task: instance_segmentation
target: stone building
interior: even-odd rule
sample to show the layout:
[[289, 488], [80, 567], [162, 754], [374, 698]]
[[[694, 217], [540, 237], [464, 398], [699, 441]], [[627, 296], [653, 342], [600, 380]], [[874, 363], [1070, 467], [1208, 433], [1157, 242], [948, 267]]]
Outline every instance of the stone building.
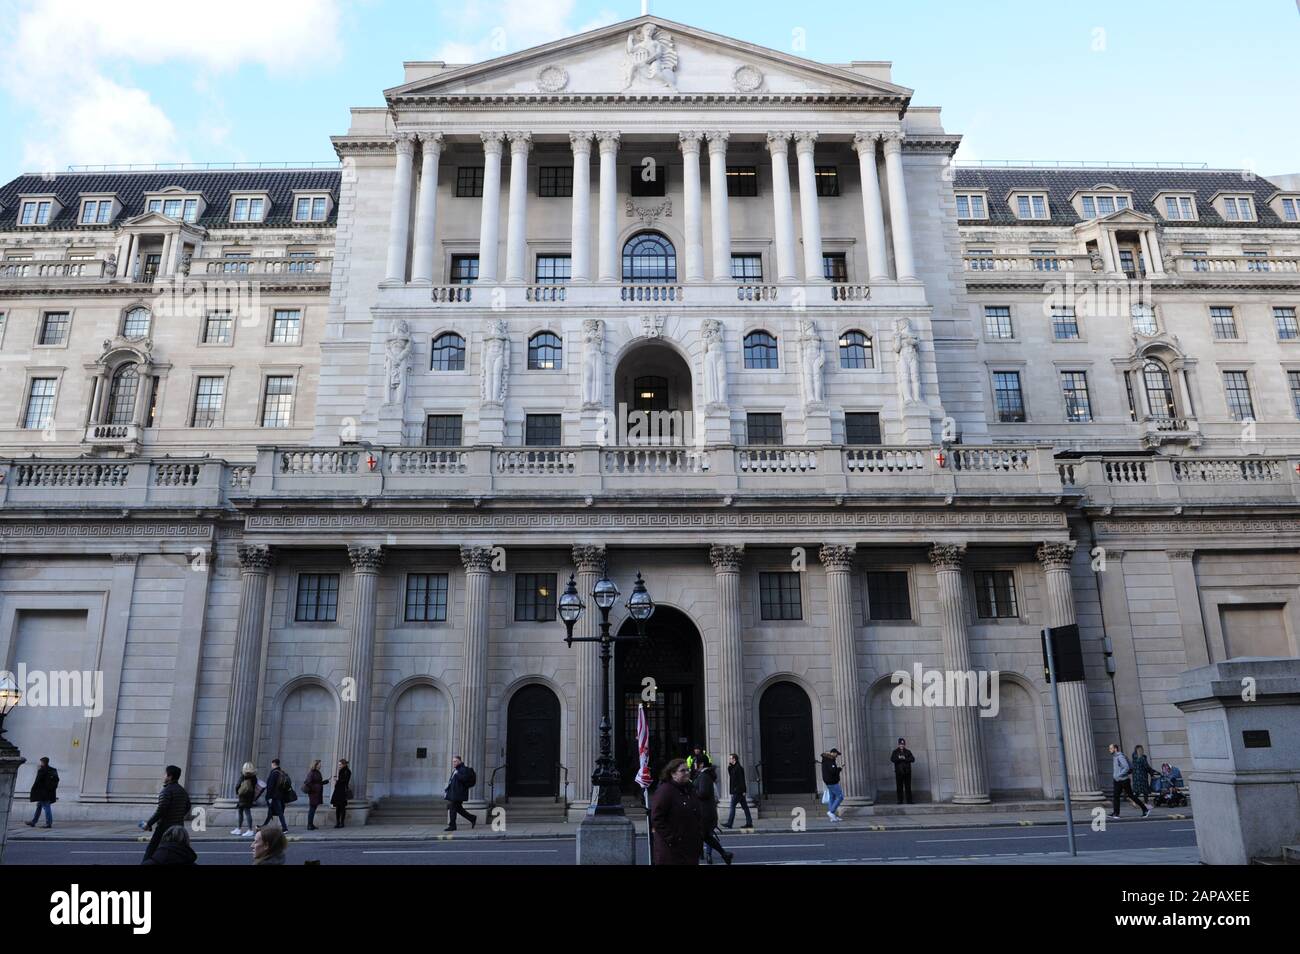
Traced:
[[[72, 706], [19, 708], [6, 727], [31, 760], [46, 753], [61, 770], [64, 816], [133, 817], [154, 794], [162, 764], [182, 764], [191, 795], [223, 808], [242, 762], [281, 758], [296, 779], [314, 759], [349, 758], [359, 810], [439, 797], [453, 752], [478, 769], [478, 799], [576, 815], [590, 798], [600, 705], [596, 648], [565, 645], [554, 604], [571, 573], [588, 606], [576, 632], [594, 636], [599, 620], [589, 595], [603, 570], [627, 593], [639, 571], [658, 606], [645, 641], [617, 646], [612, 700], [618, 761], [630, 768], [636, 708], [647, 696], [656, 764], [700, 741], [718, 758], [738, 752], [768, 805], [812, 800], [818, 752], [843, 749], [850, 807], [894, 799], [889, 750], [907, 736], [921, 799], [970, 804], [1059, 793], [1055, 728], [1038, 639], [1042, 626], [1078, 622], [1087, 680], [1062, 684], [1067, 771], [1076, 796], [1100, 797], [1106, 743], [1145, 744], [1154, 761], [1186, 759], [1184, 720], [1163, 693], [1180, 670], [1233, 655], [1297, 655], [1300, 344], [1300, 196], [1243, 173], [1184, 169], [984, 169], [951, 165], [959, 140], [878, 62], [825, 65], [648, 16], [471, 66], [417, 62], [334, 142], [341, 169], [25, 175], [0, 188], [0, 405], [0, 660], [9, 670], [102, 672], [103, 714]], [[994, 672], [997, 709], [896, 705], [892, 673]], [[620, 604], [611, 626], [633, 632]]]

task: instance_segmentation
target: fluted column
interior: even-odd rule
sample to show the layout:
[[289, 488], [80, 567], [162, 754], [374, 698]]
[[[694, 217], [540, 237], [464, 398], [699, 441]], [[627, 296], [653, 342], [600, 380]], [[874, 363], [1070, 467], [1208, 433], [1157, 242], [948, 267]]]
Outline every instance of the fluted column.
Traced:
[[377, 610], [378, 577], [383, 561], [383, 549], [378, 547], [348, 546], [348, 553], [353, 569], [355, 592], [349, 648], [349, 666], [345, 675], [353, 680], [352, 699], [343, 699], [339, 732], [339, 758], [347, 758], [352, 774], [351, 785], [357, 799], [365, 799], [370, 738], [370, 718], [373, 684], [372, 678]]
[[790, 133], [781, 131], [767, 132], [767, 145], [771, 160], [772, 190], [774, 210], [777, 279], [781, 282], [797, 282], [795, 241], [788, 162], [788, 145]]
[[486, 132], [479, 134], [484, 148], [484, 169], [479, 246], [479, 284], [496, 283], [498, 274], [499, 232], [499, 209], [503, 134], [499, 132]]
[[[747, 764], [745, 743], [746, 709], [744, 695], [744, 667], [740, 591], [740, 571], [744, 554], [743, 546], [727, 545], [713, 545], [708, 555], [715, 570], [718, 606], [719, 652], [719, 687], [720, 721], [717, 745], [713, 755], [723, 766], [732, 751], [739, 755], [741, 764]], [[724, 790], [723, 794], [730, 794], [727, 773], [719, 772], [719, 783]]]
[[514, 283], [525, 282], [528, 158], [531, 145], [531, 134], [527, 132], [510, 132], [509, 136], [511, 152], [507, 232], [506, 281]]
[[832, 674], [839, 748], [845, 753], [844, 776], [846, 799], [852, 804], [867, 805], [874, 801], [868, 757], [868, 734], [863, 708], [864, 699], [859, 682], [855, 641], [852, 576], [856, 552], [856, 547], [843, 545], [823, 545], [818, 553], [827, 573], [830, 626]]
[[600, 156], [598, 213], [599, 223], [598, 277], [601, 282], [619, 282], [621, 277], [619, 270], [617, 215], [617, 159], [620, 137], [618, 132], [603, 131], [596, 134]]
[[570, 142], [573, 155], [571, 237], [571, 282], [589, 282], [591, 278], [590, 249], [590, 164], [592, 144], [592, 133], [588, 131], [570, 133]]
[[221, 794], [228, 796], [232, 794], [224, 788], [240, 777], [244, 762], [255, 760], [254, 733], [256, 723], [263, 628], [269, 572], [273, 562], [272, 552], [268, 546], [240, 545], [237, 550], [241, 572], [241, 586], [229, 705], [226, 721], [222, 755]]
[[421, 176], [418, 193], [414, 247], [411, 271], [412, 283], [430, 284], [434, 273], [436, 241], [436, 202], [440, 155], [444, 139], [443, 134], [438, 132], [426, 132], [419, 135], [422, 146]]
[[731, 270], [731, 243], [726, 175], [726, 152], [729, 135], [726, 131], [712, 131], [707, 133], [709, 156], [711, 225], [712, 229], [712, 281], [725, 283], [732, 281]]
[[795, 134], [799, 181], [801, 222], [803, 235], [805, 283], [824, 282], [823, 249], [820, 213], [817, 192], [814, 153], [817, 136], [816, 132], [800, 132]]
[[[492, 552], [490, 547], [461, 546], [460, 554], [466, 573], [466, 620], [463, 652], [464, 656], [458, 721], [461, 729], [456, 736], [460, 756], [481, 776], [488, 771], [486, 745], [487, 701], [487, 676], [489, 640], [490, 585]], [[480, 789], [486, 778], [480, 777]]]
[[[965, 545], [936, 545], [928, 553], [935, 570], [938, 584], [945, 669], [951, 672], [966, 673], [972, 671], [962, 575]], [[977, 706], [972, 699], [971, 704], [951, 707], [948, 712], [951, 720], [955, 789], [953, 801], [959, 804], [981, 804], [990, 802]]]
[[[1104, 797], [1099, 784], [1095, 743], [1091, 723], [1086, 681], [1059, 682], [1062, 732], [1072, 797], [1095, 800]], [[1070, 568], [1076, 547], [1074, 542], [1062, 543], [1044, 543], [1035, 552], [1046, 576], [1046, 625], [1051, 628], [1076, 623]]]
[[391, 202], [390, 227], [386, 274], [386, 282], [406, 282], [406, 264], [410, 217], [413, 168], [414, 136], [409, 133], [399, 133], [395, 138], [395, 170]]
[[890, 217], [895, 256], [895, 262], [898, 281], [916, 280], [910, 222], [902, 160], [903, 136], [902, 132], [890, 132], [883, 137], [887, 180], [890, 202]]
[[[597, 643], [576, 643], [573, 650], [577, 654], [576, 677], [577, 684], [575, 753], [570, 768], [570, 777], [573, 783], [575, 802], [589, 802], [593, 795], [592, 778], [599, 753], [599, 724], [602, 714], [600, 690], [599, 647]], [[606, 554], [604, 546], [579, 545], [572, 548], [572, 558], [577, 571], [576, 584], [578, 592], [585, 602], [590, 603], [590, 597], [604, 569]], [[599, 611], [592, 605], [575, 626], [578, 636], [595, 639], [599, 634]]]
[[854, 148], [859, 157], [859, 162], [870, 281], [875, 282], [889, 279], [881, 194], [876, 162], [876, 145], [880, 137], [878, 133], [857, 133], [854, 138]]
[[702, 135], [699, 131], [681, 131], [678, 136], [684, 164], [683, 187], [685, 206], [685, 234], [686, 238], [685, 277], [687, 282], [702, 282], [704, 278], [704, 262], [700, 154]]

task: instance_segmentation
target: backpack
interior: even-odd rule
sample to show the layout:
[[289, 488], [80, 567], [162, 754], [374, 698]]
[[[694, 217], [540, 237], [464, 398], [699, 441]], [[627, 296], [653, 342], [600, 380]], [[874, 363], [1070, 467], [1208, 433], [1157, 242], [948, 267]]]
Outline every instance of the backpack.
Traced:
[[475, 771], [472, 767], [465, 766], [465, 784], [467, 789], [472, 788], [477, 784], [477, 777]]
[[282, 771], [282, 775], [280, 789], [280, 801], [285, 804], [295, 802], [298, 796], [293, 787], [291, 779], [287, 772]]

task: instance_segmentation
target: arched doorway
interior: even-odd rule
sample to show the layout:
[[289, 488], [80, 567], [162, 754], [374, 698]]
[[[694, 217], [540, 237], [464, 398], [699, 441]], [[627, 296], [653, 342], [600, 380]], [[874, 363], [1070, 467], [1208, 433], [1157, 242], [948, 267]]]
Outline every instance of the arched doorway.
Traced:
[[692, 376], [688, 364], [673, 347], [661, 341], [650, 339], [631, 348], [618, 363], [614, 378], [614, 392], [618, 423], [616, 441], [619, 446], [686, 446], [692, 442], [693, 419]]
[[[634, 780], [639, 764], [636, 736], [638, 705], [645, 704], [650, 740], [650, 769], [656, 780], [663, 766], [673, 758], [687, 756], [693, 743], [708, 744], [704, 715], [703, 646], [698, 630], [687, 615], [672, 607], [659, 606], [647, 625], [647, 639], [615, 645], [615, 755], [624, 791], [637, 791]], [[620, 635], [635, 634], [635, 623], [629, 619], [621, 626]], [[654, 700], [645, 699], [646, 679], [654, 680]]]
[[445, 752], [449, 711], [446, 695], [436, 687], [427, 683], [415, 683], [400, 694], [393, 708], [391, 738], [391, 757], [389, 783], [389, 794], [399, 796], [419, 796], [440, 795], [442, 778], [449, 772], [450, 753]]
[[557, 796], [560, 755], [560, 702], [553, 691], [541, 684], [530, 684], [519, 689], [510, 699], [507, 716], [506, 790], [508, 796], [517, 797]]
[[[279, 727], [279, 735], [271, 756], [280, 758], [282, 766], [297, 786], [303, 779], [314, 760], [320, 759], [322, 774], [328, 778], [335, 761], [338, 730], [338, 719], [334, 695], [330, 690], [317, 683], [303, 683], [292, 689], [284, 699]], [[262, 762], [269, 764], [269, 757]], [[259, 764], [259, 772], [265, 769]]]
[[893, 765], [889, 758], [899, 738], [905, 738], [907, 747], [915, 757], [912, 774], [912, 789], [914, 801], [918, 802], [938, 799], [938, 790], [932, 792], [932, 754], [929, 748], [930, 733], [927, 724], [933, 711], [924, 707], [894, 705], [891, 696], [898, 684], [888, 676], [876, 681], [870, 692], [869, 719], [872, 741], [871, 753], [875, 776], [876, 800], [884, 804], [894, 804], [898, 795]]
[[804, 794], [816, 791], [816, 761], [811, 706], [807, 694], [794, 682], [783, 681], [772, 684], [765, 690], [760, 700], [760, 721], [763, 795]]
[[983, 748], [990, 763], [996, 758], [997, 771], [989, 773], [990, 795], [1005, 799], [1042, 798], [1049, 794], [1044, 784], [1042, 739], [1039, 724], [1041, 714], [1038, 700], [1019, 682], [1002, 676], [998, 686], [999, 713], [994, 717], [978, 719], [982, 733]]

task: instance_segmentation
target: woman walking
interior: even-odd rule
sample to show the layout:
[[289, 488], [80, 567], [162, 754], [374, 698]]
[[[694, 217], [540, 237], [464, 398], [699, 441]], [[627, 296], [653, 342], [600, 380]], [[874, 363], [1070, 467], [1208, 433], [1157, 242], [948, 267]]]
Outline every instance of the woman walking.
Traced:
[[352, 794], [350, 787], [351, 772], [346, 759], [339, 759], [338, 763], [339, 767], [334, 780], [334, 789], [330, 801], [331, 805], [335, 808], [336, 818], [335, 829], [344, 828], [347, 803]]
[[321, 760], [317, 759], [313, 762], [304, 779], [303, 788], [309, 799], [308, 824], [308, 830], [318, 830], [314, 823], [314, 818], [317, 810], [323, 801], [323, 789], [325, 785], [322, 774], [320, 770]]
[[236, 787], [238, 820], [236, 828], [231, 831], [232, 835], [253, 837], [255, 831], [253, 822], [252, 807], [261, 790], [257, 778], [255, 766], [250, 762], [246, 762], [242, 767], [241, 777]]
[[661, 783], [656, 790], [651, 805], [651, 814], [654, 831], [654, 864], [659, 865], [698, 865], [703, 840], [700, 804], [685, 759], [675, 758], [666, 765], [661, 775]]
[[1151, 791], [1150, 783], [1151, 777], [1155, 774], [1145, 753], [1142, 745], [1136, 745], [1131, 758], [1132, 774], [1132, 785], [1134, 793], [1143, 804], [1147, 804]]

